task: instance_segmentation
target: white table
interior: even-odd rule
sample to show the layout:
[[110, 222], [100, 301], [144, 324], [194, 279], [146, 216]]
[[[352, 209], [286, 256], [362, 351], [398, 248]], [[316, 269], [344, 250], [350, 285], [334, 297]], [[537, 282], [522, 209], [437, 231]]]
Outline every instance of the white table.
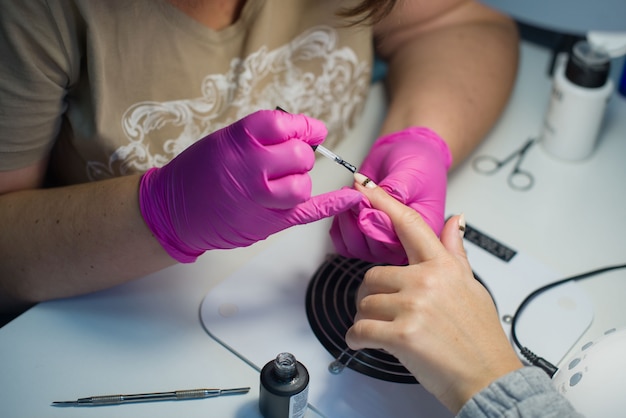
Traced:
[[[248, 248], [206, 253], [196, 264], [176, 266], [116, 288], [87, 296], [38, 304], [0, 330], [0, 415], [4, 417], [125, 417], [258, 417], [258, 372], [207, 335], [198, 318], [199, 307], [207, 292], [261, 251], [271, 246], [277, 236]], [[536, 146], [528, 155], [522, 165], [535, 175], [536, 184], [530, 191], [522, 192], [511, 190], [506, 183], [507, 167], [497, 176], [485, 176], [475, 173], [468, 161], [450, 176], [447, 213], [465, 212], [468, 222], [488, 233], [497, 233], [498, 239], [533, 257], [566, 276], [602, 266], [626, 262], [626, 235], [622, 231], [626, 209], [626, 163], [626, 100], [616, 96], [610, 104], [606, 126], [598, 150], [590, 161], [574, 164], [554, 160]], [[549, 58], [548, 52], [538, 47], [524, 44], [519, 77], [512, 100], [500, 121], [476, 153], [503, 156], [519, 146], [527, 137], [538, 133], [549, 93], [550, 83], [545, 71]], [[250, 394], [205, 400], [143, 404], [93, 408], [53, 408], [51, 402], [98, 394], [132, 393], [208, 387], [227, 387], [251, 386]], [[606, 328], [626, 325], [626, 272], [620, 271], [580, 283], [593, 300], [595, 319], [575, 349], [586, 340], [597, 338]], [[359, 142], [359, 138], [372, 138], [384, 112], [384, 99], [380, 85], [372, 90], [361, 126], [335, 150], [349, 161], [359, 163], [368, 145]], [[350, 182], [349, 178], [340, 178], [327, 160], [319, 160], [313, 172], [315, 192], [326, 191]], [[319, 416], [310, 410], [306, 417]]]

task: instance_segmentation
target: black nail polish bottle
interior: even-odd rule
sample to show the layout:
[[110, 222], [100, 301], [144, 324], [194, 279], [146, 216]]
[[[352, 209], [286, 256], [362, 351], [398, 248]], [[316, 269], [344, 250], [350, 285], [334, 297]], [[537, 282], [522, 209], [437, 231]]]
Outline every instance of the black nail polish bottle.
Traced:
[[307, 407], [309, 376], [308, 372], [304, 365], [296, 360], [292, 353], [280, 353], [275, 359], [267, 363], [261, 371], [260, 382], [259, 409], [265, 418], [300, 418], [304, 416]]

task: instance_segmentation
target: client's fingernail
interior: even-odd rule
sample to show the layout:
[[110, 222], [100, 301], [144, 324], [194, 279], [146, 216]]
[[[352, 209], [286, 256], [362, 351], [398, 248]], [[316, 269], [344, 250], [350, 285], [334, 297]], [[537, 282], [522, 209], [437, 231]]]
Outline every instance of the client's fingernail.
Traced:
[[463, 238], [466, 230], [466, 224], [464, 212], [459, 215], [458, 223], [459, 233], [461, 238]]
[[355, 181], [365, 187], [372, 189], [377, 187], [376, 183], [375, 183], [370, 179], [362, 174], [358, 172], [354, 172], [354, 177]]

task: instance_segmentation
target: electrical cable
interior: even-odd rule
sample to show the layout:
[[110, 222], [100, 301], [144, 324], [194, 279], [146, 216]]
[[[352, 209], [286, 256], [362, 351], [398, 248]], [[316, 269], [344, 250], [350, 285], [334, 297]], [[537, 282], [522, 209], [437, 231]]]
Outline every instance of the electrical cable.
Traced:
[[512, 317], [511, 326], [511, 337], [513, 342], [517, 347], [522, 355], [533, 365], [539, 367], [543, 370], [551, 377], [555, 374], [558, 369], [555, 365], [542, 357], [538, 356], [526, 347], [521, 344], [516, 333], [516, 324], [522, 312], [526, 307], [530, 301], [540, 294], [552, 288], [570, 282], [585, 279], [596, 275], [615, 270], [626, 268], [626, 264], [620, 264], [601, 268], [573, 276], [550, 283], [537, 289], [528, 295], [520, 304]]

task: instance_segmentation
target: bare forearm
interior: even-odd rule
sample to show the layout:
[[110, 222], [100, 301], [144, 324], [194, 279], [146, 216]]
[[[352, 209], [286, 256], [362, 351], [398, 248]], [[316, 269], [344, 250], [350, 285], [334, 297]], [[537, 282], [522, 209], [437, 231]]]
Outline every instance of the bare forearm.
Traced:
[[426, 126], [437, 132], [450, 146], [455, 163], [462, 161], [484, 137], [497, 119], [505, 105], [513, 85], [517, 68], [518, 40], [516, 28], [510, 20], [494, 14], [487, 19], [480, 17], [461, 23], [444, 23], [435, 28], [413, 33], [408, 31], [391, 34], [389, 39], [381, 39], [381, 52], [388, 55], [390, 71], [388, 77], [390, 104], [388, 116], [383, 127], [383, 133], [396, 131], [412, 125]]
[[137, 195], [139, 176], [130, 176], [111, 180], [53, 189], [28, 190], [7, 194], [0, 197], [0, 228], [3, 232], [0, 236], [0, 296], [19, 301], [38, 301], [90, 292], [122, 283], [165, 267], [174, 263], [153, 237], [141, 217]]

